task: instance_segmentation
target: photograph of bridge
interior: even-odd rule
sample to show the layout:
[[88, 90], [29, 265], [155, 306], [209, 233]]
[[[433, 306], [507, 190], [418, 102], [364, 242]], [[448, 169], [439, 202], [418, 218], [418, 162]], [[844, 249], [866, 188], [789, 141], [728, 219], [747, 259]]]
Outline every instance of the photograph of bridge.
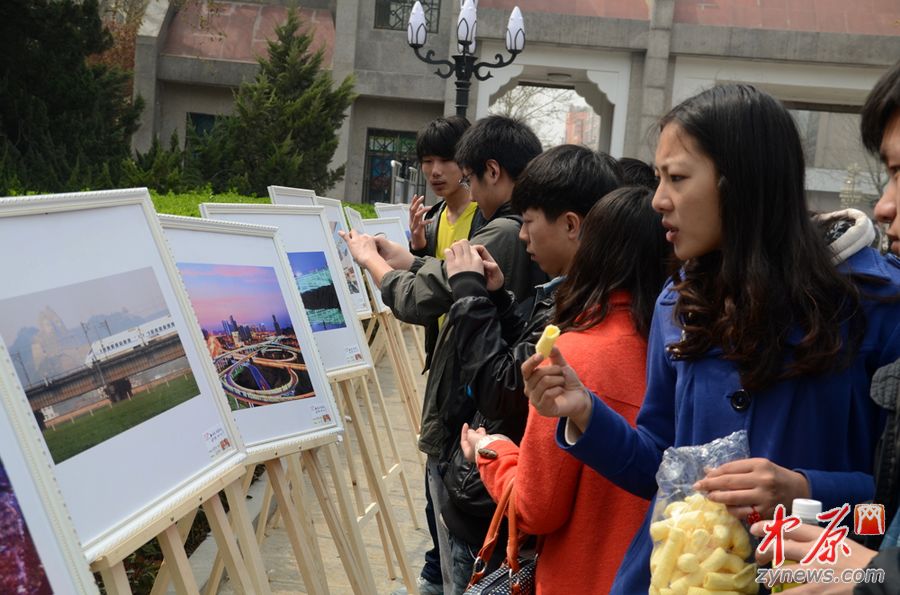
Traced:
[[342, 313], [331, 273], [328, 267], [325, 253], [320, 251], [314, 252], [296, 252], [288, 253], [291, 268], [312, 328], [312, 332], [316, 332], [347, 327]]
[[177, 263], [209, 351], [232, 410], [278, 403], [316, 396], [274, 269], [270, 267], [190, 263]]
[[0, 541], [3, 545], [0, 549], [0, 593], [31, 595], [52, 595], [52, 591], [45, 571], [37, 552], [14, 491], [1, 459], [0, 461]]
[[0, 334], [8, 348], [16, 371], [54, 461], [58, 464], [196, 396], [199, 392], [173, 320], [168, 310], [152, 268], [145, 268], [45, 290], [0, 301]]

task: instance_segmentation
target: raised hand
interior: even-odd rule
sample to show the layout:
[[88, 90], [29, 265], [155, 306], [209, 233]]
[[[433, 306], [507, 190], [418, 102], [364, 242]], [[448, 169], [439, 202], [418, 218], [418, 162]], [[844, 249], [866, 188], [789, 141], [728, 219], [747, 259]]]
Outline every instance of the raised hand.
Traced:
[[458, 240], [452, 244], [450, 248], [444, 250], [444, 257], [447, 277], [449, 278], [461, 272], [474, 272], [484, 275], [484, 264], [482, 258], [472, 245], [466, 240]]
[[502, 271], [485, 246], [476, 244], [472, 246], [478, 253], [482, 260], [487, 288], [490, 291], [496, 291], [502, 289], [504, 286], [505, 279]]
[[424, 205], [425, 195], [414, 195], [410, 208], [409, 214], [410, 242], [410, 247], [414, 250], [423, 250], [426, 246], [426, 239], [425, 230], [430, 221], [423, 218], [429, 209]]
[[382, 235], [375, 236], [378, 253], [392, 269], [401, 270], [409, 270], [413, 263], [415, 258], [405, 246], [389, 240], [388, 238]]
[[568, 364], [558, 349], [554, 347], [551, 352], [548, 365], [540, 366], [544, 359], [540, 354], [535, 354], [522, 364], [522, 372], [525, 383], [524, 392], [539, 414], [547, 417], [569, 418], [582, 433], [591, 417], [593, 405], [593, 399], [583, 385], [575, 372]]
[[373, 257], [377, 257], [379, 253], [375, 238], [373, 236], [353, 230], [346, 232], [340, 229], [339, 235], [347, 244], [350, 253], [356, 262], [363, 267], [367, 267]]

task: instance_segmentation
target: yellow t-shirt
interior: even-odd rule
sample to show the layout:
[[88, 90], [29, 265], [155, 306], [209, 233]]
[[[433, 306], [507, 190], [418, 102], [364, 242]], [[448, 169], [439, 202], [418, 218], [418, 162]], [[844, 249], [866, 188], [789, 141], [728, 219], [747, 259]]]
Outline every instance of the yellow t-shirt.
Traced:
[[[440, 218], [435, 251], [435, 256], [439, 259], [444, 260], [444, 250], [448, 248], [456, 241], [468, 238], [474, 216], [477, 209], [477, 204], [473, 200], [466, 208], [453, 224], [449, 223], [447, 216], [447, 207], [442, 212]], [[443, 326], [446, 315], [441, 315], [438, 320], [439, 329]]]
[[444, 258], [444, 250], [448, 248], [456, 241], [468, 238], [471, 226], [478, 204], [472, 201], [454, 223], [450, 223], [447, 218], [447, 207], [442, 212], [440, 218], [435, 251], [435, 256], [443, 261]]

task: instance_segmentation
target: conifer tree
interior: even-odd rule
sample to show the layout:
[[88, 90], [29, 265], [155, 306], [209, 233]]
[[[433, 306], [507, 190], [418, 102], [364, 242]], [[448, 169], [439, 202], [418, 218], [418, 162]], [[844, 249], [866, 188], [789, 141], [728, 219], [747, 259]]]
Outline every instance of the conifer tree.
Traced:
[[0, 166], [0, 195], [26, 190], [41, 191], [77, 190], [109, 183], [118, 176], [122, 161], [130, 155], [130, 137], [136, 129], [143, 102], [128, 99], [128, 74], [101, 64], [92, 64], [87, 60], [109, 47], [112, 41], [100, 18], [97, 0], [4, 0], [0, 5]]
[[234, 115], [218, 119], [211, 132], [201, 137], [194, 135], [189, 138], [188, 161], [216, 191], [234, 190], [246, 194], [266, 195], [266, 187], [273, 184], [309, 188], [323, 193], [343, 177], [344, 166], [329, 171], [329, 165], [338, 143], [337, 132], [344, 118], [344, 113], [354, 99], [352, 77], [348, 77], [335, 87], [329, 70], [323, 69], [323, 50], [311, 51], [312, 34], [303, 28], [295, 9], [290, 9], [285, 23], [276, 28], [276, 38], [268, 43], [268, 57], [259, 59], [260, 70], [254, 81], [242, 85], [236, 95]]

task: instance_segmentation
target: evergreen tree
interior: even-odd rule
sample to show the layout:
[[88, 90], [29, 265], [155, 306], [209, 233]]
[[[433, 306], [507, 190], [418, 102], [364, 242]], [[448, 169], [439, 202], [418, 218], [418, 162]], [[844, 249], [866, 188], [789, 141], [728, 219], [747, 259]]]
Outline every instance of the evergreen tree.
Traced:
[[130, 155], [130, 137], [137, 128], [142, 102], [128, 99], [129, 74], [101, 64], [90, 64], [87, 59], [110, 47], [112, 39], [100, 20], [97, 0], [4, 0], [0, 5], [0, 179], [0, 195], [19, 190], [53, 191], [74, 190], [110, 183], [119, 177], [122, 160]]
[[328, 167], [338, 143], [337, 132], [344, 118], [344, 113], [354, 99], [352, 77], [347, 77], [334, 89], [330, 71], [322, 69], [323, 53], [321, 49], [311, 53], [312, 34], [302, 28], [296, 10], [290, 9], [287, 21], [276, 29], [276, 39], [268, 43], [269, 56], [259, 60], [260, 70], [254, 81], [241, 86], [236, 95], [234, 115], [218, 119], [210, 134], [189, 136], [188, 167], [197, 169], [216, 191], [234, 190], [246, 194], [266, 195], [266, 187], [272, 184], [310, 188], [322, 193], [342, 178], [344, 167], [329, 171]]

